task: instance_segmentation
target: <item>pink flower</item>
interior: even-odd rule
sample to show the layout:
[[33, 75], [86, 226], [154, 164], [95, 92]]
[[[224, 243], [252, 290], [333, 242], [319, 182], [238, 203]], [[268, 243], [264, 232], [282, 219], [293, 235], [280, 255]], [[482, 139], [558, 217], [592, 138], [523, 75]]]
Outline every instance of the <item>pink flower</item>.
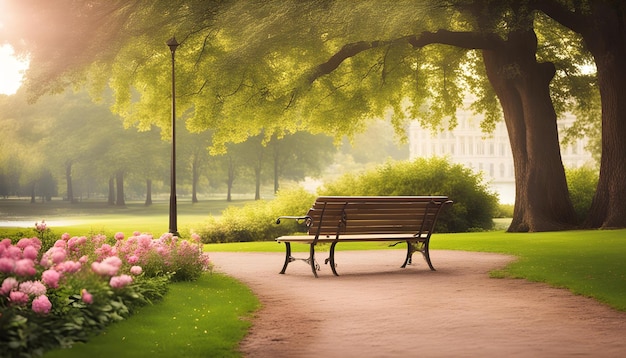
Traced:
[[26, 246], [23, 250], [23, 258], [34, 260], [37, 258], [38, 254], [38, 250], [36, 247], [32, 246]]
[[81, 298], [84, 303], [88, 304], [92, 304], [93, 302], [93, 297], [91, 293], [89, 293], [86, 289], [82, 289], [81, 292]]
[[22, 276], [32, 276], [36, 274], [36, 271], [34, 261], [29, 259], [20, 259], [15, 262], [15, 267], [14, 271], [17, 275]]
[[118, 276], [115, 276], [111, 277], [109, 284], [113, 288], [119, 289], [124, 287], [131, 283], [132, 283], [133, 280], [131, 276], [127, 275], [122, 275]]
[[66, 246], [66, 241], [62, 240], [57, 240], [54, 245], [54, 247], [63, 248], [67, 247]]
[[32, 310], [37, 313], [42, 314], [48, 314], [53, 306], [46, 295], [40, 295], [33, 300], [32, 305]]
[[57, 271], [49, 269], [49, 270], [44, 271], [42, 274], [42, 281], [49, 287], [54, 288], [58, 288], [58, 283], [61, 276], [61, 274]]
[[61, 240], [68, 241], [70, 238], [70, 234], [68, 233], [64, 233], [65, 234], [62, 234], [61, 238], [63, 239]]
[[100, 259], [108, 257], [113, 255], [113, 248], [108, 244], [104, 244], [99, 247], [99, 248], [95, 250], [95, 252], [98, 256]]
[[37, 296], [44, 295], [46, 292], [46, 288], [42, 282], [38, 281], [24, 281], [26, 282], [22, 282], [19, 286], [19, 290], [29, 295], [30, 296]]
[[118, 268], [118, 269], [122, 266], [123, 262], [122, 261], [119, 257], [115, 256], [111, 256], [106, 258], [101, 262], [104, 263], [109, 264]]
[[67, 240], [67, 246], [69, 250], [74, 251], [78, 251], [79, 247], [79, 238], [77, 237], [72, 237]]
[[40, 249], [41, 245], [41, 241], [37, 238], [21, 238], [15, 246], [19, 247], [20, 249], [24, 249], [29, 246], [33, 246], [38, 250]]
[[194, 233], [194, 234], [191, 235], [191, 239], [196, 243], [201, 243], [201, 239], [200, 235]]
[[60, 263], [66, 259], [67, 253], [64, 248], [55, 246], [51, 248], [43, 254], [40, 263], [45, 269], [53, 265]]
[[130, 269], [130, 273], [136, 276], [141, 274], [142, 272], [142, 267], [140, 266], [132, 266]]
[[73, 273], [77, 272], [81, 269], [82, 265], [81, 262], [77, 262], [69, 260], [56, 265], [55, 268], [56, 271], [64, 273]]
[[103, 276], [112, 276], [116, 275], [119, 269], [119, 268], [115, 266], [108, 263], [100, 262], [93, 262], [91, 265], [92, 270], [97, 274]]
[[130, 255], [127, 259], [128, 263], [130, 264], [134, 264], [138, 262], [139, 261], [139, 257], [136, 255]]
[[124, 238], [124, 234], [121, 232], [117, 232], [114, 236], [115, 239], [119, 241], [119, 240], [123, 240]]
[[209, 270], [211, 268], [211, 264], [208, 253], [202, 253], [199, 258], [199, 262], [202, 266], [202, 269], [205, 271]]
[[15, 260], [11, 258], [5, 257], [0, 257], [0, 272], [3, 273], [8, 274], [12, 272], [15, 266]]
[[22, 250], [16, 246], [9, 246], [5, 251], [3, 256], [9, 258], [11, 258], [15, 260], [22, 258]]
[[35, 224], [36, 230], [41, 232], [46, 230], [47, 229], [47, 225], [43, 219], [41, 223], [36, 222]]
[[19, 291], [11, 291], [9, 295], [9, 299], [13, 304], [22, 305], [28, 303], [29, 299], [29, 297], [26, 293]]
[[14, 277], [9, 277], [5, 278], [0, 289], [0, 294], [7, 296], [11, 291], [17, 290], [19, 283]]

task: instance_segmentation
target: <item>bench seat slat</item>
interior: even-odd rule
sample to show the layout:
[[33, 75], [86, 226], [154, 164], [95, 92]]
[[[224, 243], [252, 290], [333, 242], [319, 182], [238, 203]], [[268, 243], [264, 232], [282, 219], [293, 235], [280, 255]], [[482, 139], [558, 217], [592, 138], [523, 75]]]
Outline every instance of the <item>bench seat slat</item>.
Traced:
[[[386, 234], [382, 235], [372, 234], [357, 234], [353, 235], [340, 235], [338, 239], [341, 241], [406, 241], [408, 240], [417, 242], [418, 238], [410, 234]], [[283, 236], [276, 238], [277, 242], [310, 243], [315, 239], [309, 235], [294, 235], [292, 236]], [[335, 236], [328, 236], [320, 236], [317, 242], [320, 243], [331, 243], [335, 240]]]

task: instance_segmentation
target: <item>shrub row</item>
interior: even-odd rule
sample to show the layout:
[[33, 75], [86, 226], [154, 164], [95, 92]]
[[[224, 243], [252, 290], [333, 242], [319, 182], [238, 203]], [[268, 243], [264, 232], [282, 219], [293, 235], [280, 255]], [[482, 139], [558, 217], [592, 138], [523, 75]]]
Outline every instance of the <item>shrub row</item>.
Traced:
[[279, 225], [275, 224], [277, 217], [283, 215], [302, 215], [306, 213], [315, 199], [315, 195], [308, 192], [301, 187], [287, 190], [280, 190], [274, 200], [261, 200], [246, 204], [242, 207], [230, 207], [223, 211], [222, 216], [218, 217], [212, 217], [197, 231], [205, 243], [246, 242], [271, 240], [279, 236], [306, 230], [293, 221], [287, 219]]

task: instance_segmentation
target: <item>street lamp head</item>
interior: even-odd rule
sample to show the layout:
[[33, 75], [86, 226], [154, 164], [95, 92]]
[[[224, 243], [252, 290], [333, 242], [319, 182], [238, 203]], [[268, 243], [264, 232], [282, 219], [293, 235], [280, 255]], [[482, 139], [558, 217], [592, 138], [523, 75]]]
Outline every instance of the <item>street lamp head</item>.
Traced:
[[180, 45], [175, 38], [176, 37], [173, 37], [166, 42], [166, 43], [170, 48], [171, 52], [173, 53], [175, 52], [177, 47]]

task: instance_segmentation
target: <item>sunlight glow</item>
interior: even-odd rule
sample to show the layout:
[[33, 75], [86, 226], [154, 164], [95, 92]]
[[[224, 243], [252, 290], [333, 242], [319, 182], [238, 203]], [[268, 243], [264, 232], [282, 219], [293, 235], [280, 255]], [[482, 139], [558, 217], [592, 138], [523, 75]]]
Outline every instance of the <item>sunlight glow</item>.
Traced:
[[19, 60], [15, 57], [13, 48], [9, 45], [4, 45], [0, 46], [0, 94], [10, 95], [15, 93], [21, 85], [24, 71], [28, 68], [28, 62]]

